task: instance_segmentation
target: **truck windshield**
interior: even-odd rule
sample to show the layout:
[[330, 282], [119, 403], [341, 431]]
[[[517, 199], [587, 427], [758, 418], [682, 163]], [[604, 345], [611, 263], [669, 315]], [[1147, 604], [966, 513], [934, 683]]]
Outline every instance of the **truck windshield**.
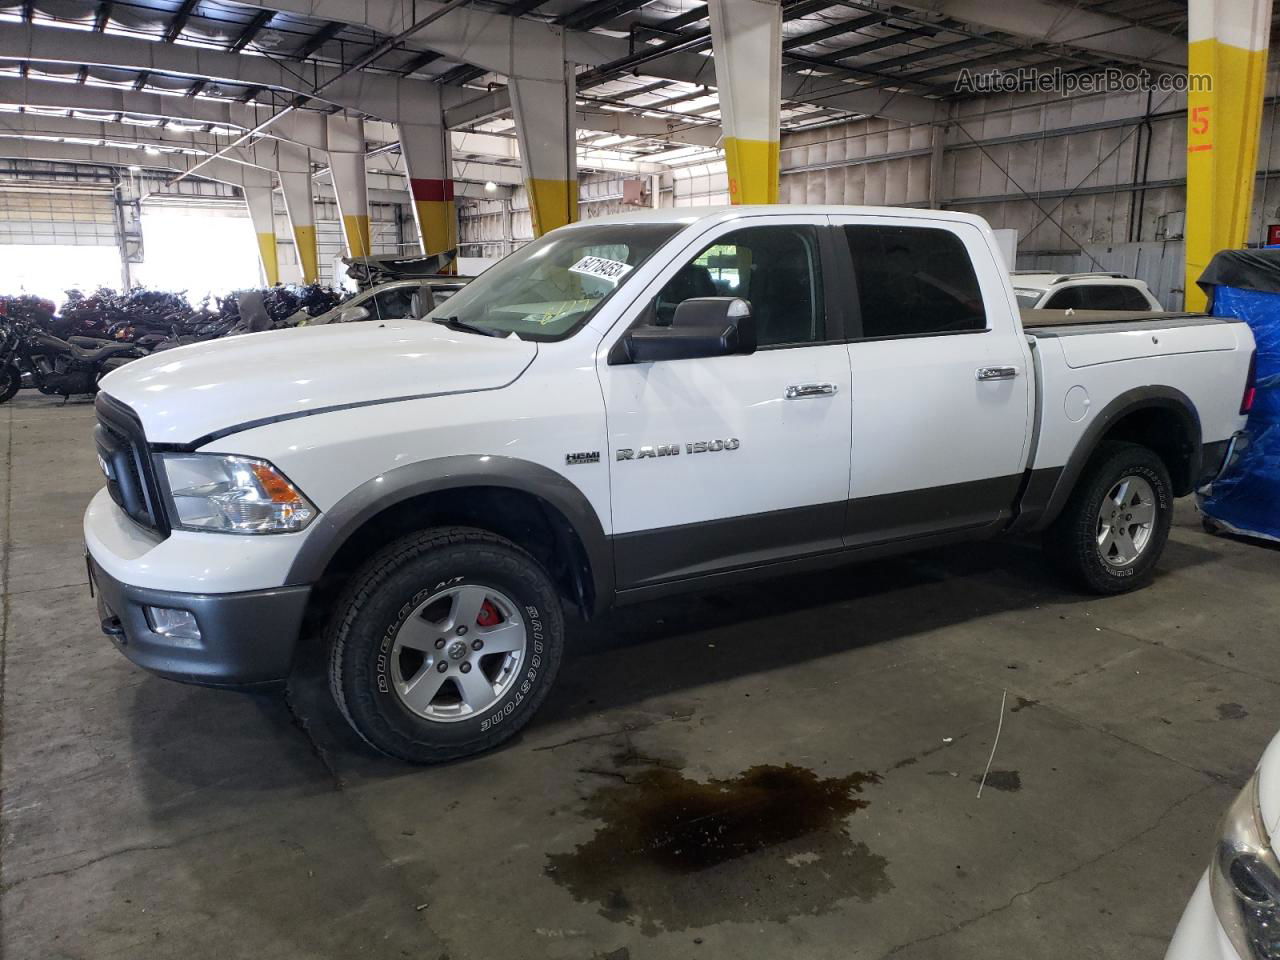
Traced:
[[525, 340], [550, 341], [565, 339], [575, 333], [619, 286], [629, 272], [640, 265], [684, 225], [678, 223], [610, 223], [555, 231], [530, 243], [493, 266], [432, 311], [425, 319], [499, 336], [515, 333]]

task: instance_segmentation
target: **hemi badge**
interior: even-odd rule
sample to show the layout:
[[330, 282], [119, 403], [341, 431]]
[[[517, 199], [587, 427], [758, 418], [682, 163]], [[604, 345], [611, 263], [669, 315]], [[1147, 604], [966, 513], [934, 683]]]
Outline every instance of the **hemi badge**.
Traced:
[[600, 455], [599, 451], [593, 451], [589, 452], [584, 452], [570, 453], [566, 454], [566, 465], [578, 465], [599, 463], [600, 459]]

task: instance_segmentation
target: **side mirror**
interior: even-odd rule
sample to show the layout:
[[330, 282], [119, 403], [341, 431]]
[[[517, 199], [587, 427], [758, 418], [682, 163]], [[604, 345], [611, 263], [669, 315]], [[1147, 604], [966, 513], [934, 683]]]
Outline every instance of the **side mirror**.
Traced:
[[629, 332], [620, 343], [623, 354], [622, 362], [634, 363], [755, 353], [756, 332], [749, 302], [733, 297], [688, 298], [677, 305], [670, 327], [640, 327]]
[[370, 317], [370, 313], [367, 307], [358, 305], [343, 309], [339, 316], [339, 321], [344, 323], [351, 322], [356, 322], [366, 320]]

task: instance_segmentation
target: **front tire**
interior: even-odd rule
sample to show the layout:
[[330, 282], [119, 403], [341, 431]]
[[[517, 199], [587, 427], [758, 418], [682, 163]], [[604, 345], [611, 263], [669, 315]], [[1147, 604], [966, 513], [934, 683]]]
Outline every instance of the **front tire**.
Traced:
[[559, 598], [550, 577], [528, 553], [502, 537], [474, 528], [436, 528], [400, 540], [371, 558], [357, 573], [331, 617], [328, 630], [330, 689], [339, 708], [357, 733], [380, 752], [414, 763], [444, 762], [488, 750], [509, 739], [531, 720], [556, 679], [564, 644], [564, 620]]
[[1101, 450], [1086, 469], [1063, 510], [1046, 535], [1046, 546], [1059, 568], [1087, 591], [1106, 595], [1132, 591], [1149, 583], [1168, 538], [1172, 520], [1172, 485], [1166, 465], [1152, 450], [1136, 444], [1114, 443]]

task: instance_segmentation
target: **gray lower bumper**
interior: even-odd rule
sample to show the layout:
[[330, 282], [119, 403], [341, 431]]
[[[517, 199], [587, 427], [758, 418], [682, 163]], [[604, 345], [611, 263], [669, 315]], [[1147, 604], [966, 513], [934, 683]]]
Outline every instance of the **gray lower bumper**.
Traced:
[[1203, 489], [1215, 481], [1232, 467], [1248, 446], [1248, 435], [1242, 431], [1235, 434], [1227, 440], [1208, 443], [1203, 445], [1201, 464], [1202, 474], [1197, 485], [1197, 490]]
[[[129, 660], [150, 671], [170, 679], [210, 685], [242, 686], [280, 681], [288, 677], [310, 591], [310, 586], [284, 587], [259, 591], [214, 595], [183, 593], [130, 586], [112, 578], [89, 555], [88, 562], [96, 593], [102, 629]], [[191, 611], [202, 634], [198, 640], [169, 637], [153, 632], [145, 611], [149, 605]]]

